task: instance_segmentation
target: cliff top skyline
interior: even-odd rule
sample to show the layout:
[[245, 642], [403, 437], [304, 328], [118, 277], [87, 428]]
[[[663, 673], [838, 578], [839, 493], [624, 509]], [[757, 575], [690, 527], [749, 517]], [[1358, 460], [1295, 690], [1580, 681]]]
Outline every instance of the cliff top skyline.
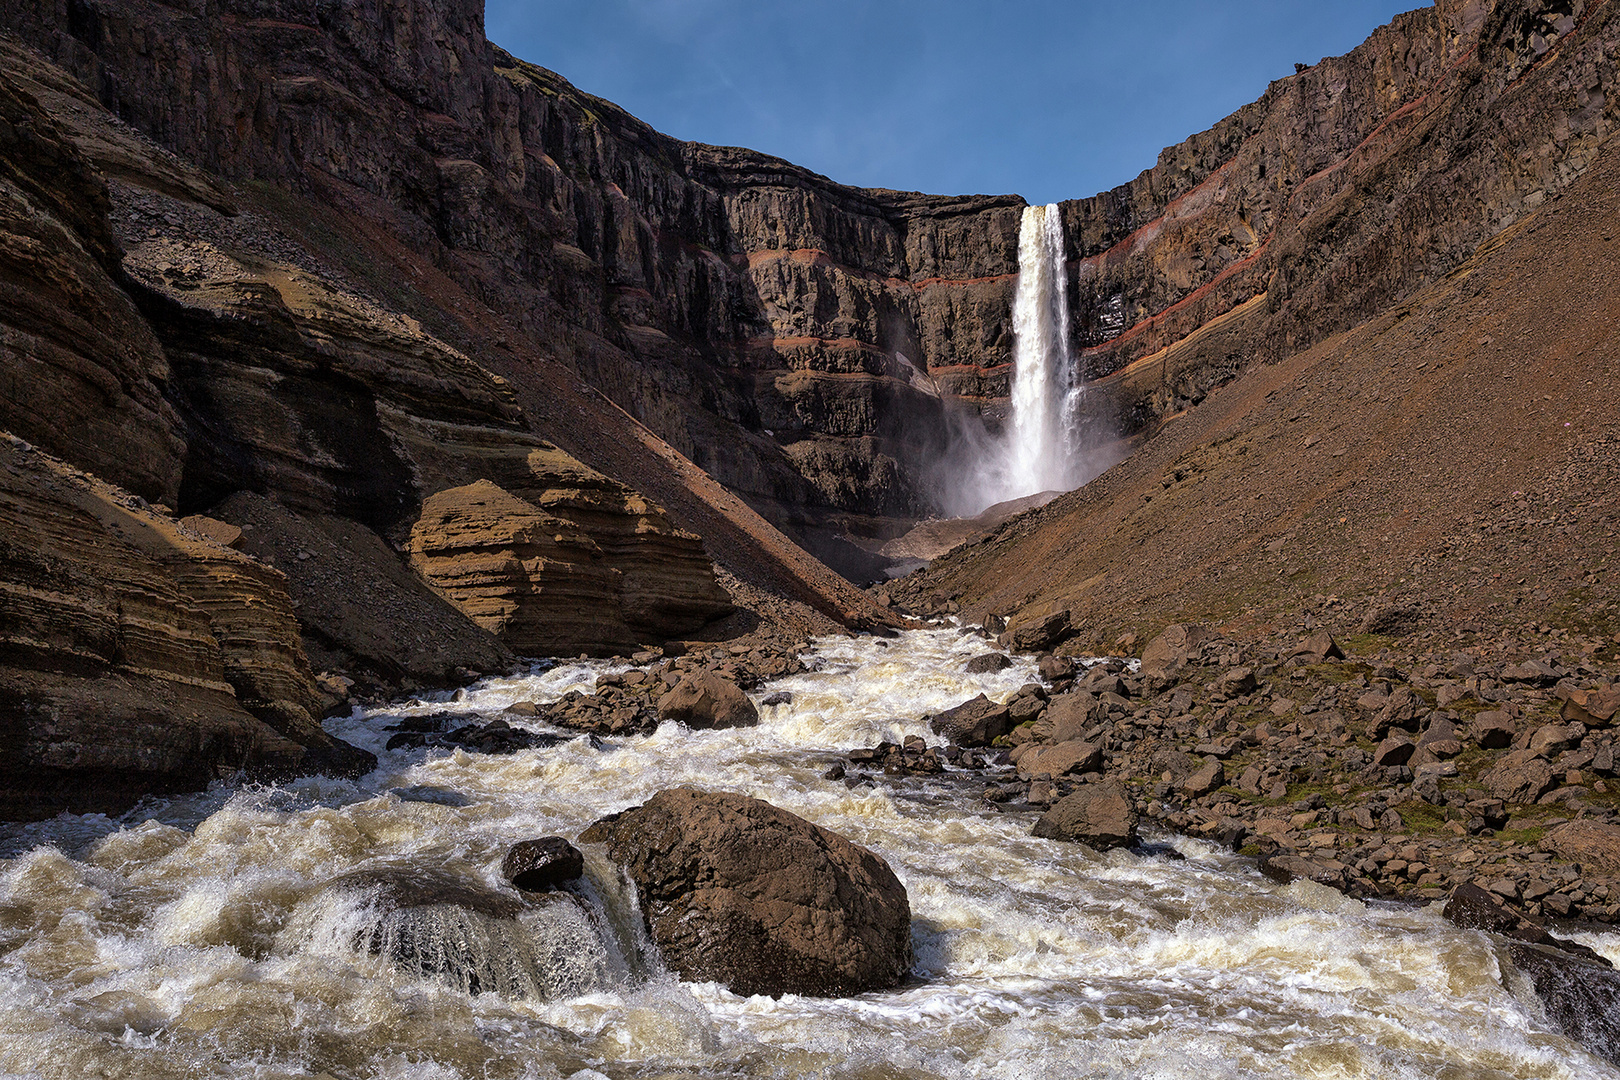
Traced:
[[1020, 194], [1034, 204], [1088, 196], [1126, 182], [1156, 162], [1158, 153], [1259, 97], [1271, 81], [1294, 74], [1294, 65], [1346, 53], [1398, 13], [1429, 5], [1407, 0], [1349, 0], [1328, 6], [1301, 0], [1238, 0], [1218, 5], [1182, 0], [1130, 5], [1019, 0], [990, 13], [970, 2], [825, 0], [814, 4], [750, 4], [740, 0], [568, 0], [539, 7], [512, 0], [490, 0], [486, 19], [489, 38], [519, 57], [557, 71], [581, 89], [613, 101], [661, 131], [689, 141], [742, 146], [783, 157], [847, 184], [946, 194]]

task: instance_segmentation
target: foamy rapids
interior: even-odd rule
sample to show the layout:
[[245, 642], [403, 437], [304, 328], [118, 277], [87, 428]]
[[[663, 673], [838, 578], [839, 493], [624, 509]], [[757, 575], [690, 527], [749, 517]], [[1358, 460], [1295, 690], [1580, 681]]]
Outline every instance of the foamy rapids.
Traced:
[[[973, 800], [983, 781], [961, 775], [852, 788], [821, 778], [836, 751], [928, 732], [918, 718], [982, 692], [1003, 700], [1034, 675], [1027, 662], [988, 676], [961, 673], [984, 642], [944, 630], [818, 643], [812, 671], [761, 690], [792, 692], [792, 704], [764, 708], [758, 729], [691, 733], [668, 723], [650, 737], [572, 742], [506, 757], [384, 748], [386, 723], [439, 710], [492, 715], [514, 702], [588, 688], [607, 663], [571, 663], [329, 723], [336, 734], [378, 752], [381, 766], [359, 782], [314, 779], [272, 789], [229, 788], [146, 804], [119, 820], [84, 815], [5, 829], [0, 885], [0, 1074], [56, 1078], [328, 1077], [421, 1080], [576, 1077], [1023, 1077], [1592, 1078], [1620, 1073], [1551, 1031], [1525, 987], [1506, 988], [1488, 939], [1449, 927], [1437, 911], [1360, 903], [1309, 883], [1276, 886], [1244, 860], [1184, 838], [1162, 838], [1181, 856], [1108, 853], [1029, 837], [1029, 815], [996, 813]], [[910, 892], [917, 963], [908, 986], [845, 1000], [740, 998], [717, 986], [684, 984], [664, 973], [639, 930], [634, 898], [598, 851], [587, 850], [590, 910], [495, 924], [460, 915], [405, 924], [380, 915], [374, 894], [324, 888], [339, 875], [403, 865], [499, 887], [498, 862], [513, 841], [554, 833], [573, 838], [594, 819], [682, 783], [758, 796], [845, 835], [885, 856]], [[446, 973], [461, 963], [495, 965], [473, 982]], [[1580, 939], [1620, 960], [1620, 935]]]

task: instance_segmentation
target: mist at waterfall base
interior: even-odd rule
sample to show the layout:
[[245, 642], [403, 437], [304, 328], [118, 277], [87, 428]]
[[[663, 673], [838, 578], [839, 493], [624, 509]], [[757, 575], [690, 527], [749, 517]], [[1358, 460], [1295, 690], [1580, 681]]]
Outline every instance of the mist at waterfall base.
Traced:
[[[762, 707], [758, 728], [695, 732], [667, 722], [649, 736], [567, 742], [505, 756], [387, 747], [389, 726], [447, 710], [471, 720], [502, 716], [512, 702], [553, 700], [624, 664], [572, 662], [486, 680], [463, 693], [395, 703], [326, 722], [333, 733], [378, 752], [379, 769], [356, 781], [313, 778], [271, 789], [229, 787], [148, 803], [119, 819], [69, 815], [0, 832], [0, 1077], [174, 1080], [221, 1077], [261, 1080], [649, 1080], [726, 1077], [910, 1080], [937, 1078], [1468, 1080], [1620, 1078], [1618, 1071], [1554, 1031], [1523, 981], [1508, 981], [1492, 941], [1422, 908], [1356, 901], [1306, 880], [1280, 886], [1238, 855], [1187, 837], [1149, 834], [1149, 850], [1105, 852], [1029, 835], [1034, 815], [981, 802], [986, 776], [961, 772], [849, 784], [823, 776], [841, 749], [933, 735], [923, 717], [981, 693], [1003, 702], [1037, 674], [1028, 656], [1001, 672], [967, 673], [984, 640], [947, 628], [817, 642], [805, 673], [760, 687], [754, 700], [785, 691], [792, 700]], [[891, 865], [909, 893], [915, 966], [902, 987], [845, 999], [745, 997], [669, 975], [645, 935], [634, 890], [596, 845], [584, 845], [586, 876], [573, 895], [520, 911], [498, 868], [511, 843], [545, 834], [576, 838], [590, 822], [680, 784], [757, 796], [871, 848]], [[456, 902], [392, 912], [387, 901], [393, 883]], [[1577, 933], [1575, 938], [1620, 960], [1620, 934]]]
[[952, 517], [971, 517], [994, 505], [1044, 492], [1067, 491], [1080, 486], [1118, 460], [1103, 445], [1112, 443], [1086, 424], [1086, 386], [1069, 341], [1068, 273], [1063, 223], [1059, 205], [1025, 206], [1020, 223], [1018, 280], [1014, 300], [1014, 346], [1010, 414], [1003, 429], [991, 432], [980, 419], [959, 422], [952, 434], [951, 448], [937, 469], [933, 486], [942, 511]]

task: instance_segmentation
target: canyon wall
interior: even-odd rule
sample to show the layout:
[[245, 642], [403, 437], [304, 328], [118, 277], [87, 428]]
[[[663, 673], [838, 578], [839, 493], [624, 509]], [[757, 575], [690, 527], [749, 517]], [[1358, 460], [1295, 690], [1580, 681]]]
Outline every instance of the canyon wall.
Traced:
[[[546, 355], [559, 360], [779, 526], [852, 571], [862, 560], [837, 537], [884, 537], [938, 506], [928, 467], [946, 457], [958, 413], [998, 426], [1006, 408], [1019, 200], [1016, 196], [951, 198], [848, 188], [764, 154], [678, 142], [485, 41], [480, 3], [414, 0], [155, 3], [150, 0], [4, 0], [7, 23], [78, 75], [122, 118], [208, 173], [294, 189], [380, 222]], [[1273, 360], [1362, 321], [1450, 270], [1495, 232], [1580, 173], [1609, 131], [1612, 3], [1587, 0], [1447, 0], [1396, 18], [1355, 50], [1275, 82], [1260, 100], [1161, 155], [1157, 166], [1111, 192], [1062, 204], [1072, 254], [1071, 330], [1089, 377], [1106, 380], [1095, 399], [1097, 440], [1147, 429], [1254, 360]]]
[[6, 23], [82, 79], [112, 111], [180, 157], [219, 177], [288, 187], [381, 223], [547, 355], [559, 360], [772, 520], [812, 543], [844, 529], [880, 533], [931, 509], [920, 471], [944, 446], [950, 409], [1004, 392], [1004, 382], [982, 378], [1010, 349], [1009, 278], [1016, 270], [1017, 197], [955, 199], [850, 189], [763, 154], [676, 142], [546, 70], [511, 57], [483, 39], [481, 3], [416, 3], [158, 3], [147, 0], [6, 0]]
[[1345, 57], [1331, 58], [1272, 85], [1261, 99], [1162, 155], [1158, 164], [1131, 183], [1092, 199], [1063, 203], [1071, 250], [1073, 334], [1089, 377], [1102, 380], [1097, 402], [1103, 420], [1128, 433], [1183, 409], [1252, 363], [1277, 361], [1388, 310], [1417, 289], [1446, 276], [1490, 238], [1568, 186], [1591, 165], [1616, 124], [1615, 56], [1620, 40], [1616, 5], [1606, 0], [1440, 0], [1437, 6], [1402, 14]]

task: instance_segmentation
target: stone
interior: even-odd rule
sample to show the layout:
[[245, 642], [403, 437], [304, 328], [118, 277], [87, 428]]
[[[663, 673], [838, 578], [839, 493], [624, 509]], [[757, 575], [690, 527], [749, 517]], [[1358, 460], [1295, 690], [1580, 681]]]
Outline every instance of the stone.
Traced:
[[1398, 636], [1411, 633], [1421, 627], [1425, 617], [1422, 611], [1412, 606], [1387, 602], [1373, 605], [1360, 621], [1358, 627], [1359, 633]]
[[1585, 732], [1577, 724], [1574, 728], [1560, 724], [1549, 724], [1536, 729], [1531, 735], [1528, 748], [1533, 753], [1551, 760], [1564, 751], [1578, 745]]
[[1099, 850], [1134, 845], [1137, 840], [1138, 813], [1128, 792], [1113, 780], [1085, 785], [1061, 799], [1043, 814], [1033, 827], [1031, 835], [1041, 838], [1078, 842]]
[[1491, 795], [1507, 803], [1524, 804], [1533, 803], [1553, 788], [1555, 783], [1551, 766], [1533, 751], [1523, 750], [1510, 753], [1480, 778]]
[[1418, 746], [1411, 739], [1401, 734], [1392, 734], [1381, 742], [1373, 752], [1373, 764], [1386, 768], [1408, 764]]
[[1483, 931], [1506, 938], [1505, 952], [1512, 965], [1528, 977], [1542, 1003], [1547, 1016], [1558, 1031], [1613, 1063], [1620, 1064], [1620, 978], [1610, 962], [1589, 947], [1550, 935], [1544, 926], [1502, 903], [1492, 891], [1470, 882], [1455, 889], [1443, 910], [1444, 917], [1463, 928]]
[[1524, 683], [1539, 686], [1549, 686], [1557, 681], [1557, 673], [1547, 665], [1539, 661], [1525, 661], [1507, 666], [1502, 670], [1500, 677], [1505, 682]]
[[1215, 792], [1226, 784], [1225, 769], [1219, 760], [1211, 760], [1187, 777], [1180, 786], [1183, 795], [1190, 799], [1197, 799]]
[[1349, 868], [1339, 861], [1327, 858], [1313, 858], [1291, 854], [1277, 854], [1262, 858], [1259, 863], [1260, 870], [1274, 880], [1286, 883], [1300, 878], [1332, 887], [1341, 887], [1346, 881]]
[[744, 692], [730, 681], [704, 669], [685, 674], [676, 685], [658, 699], [657, 714], [664, 719], [676, 721], [695, 729], [716, 729], [757, 726], [759, 719], [758, 710]]
[[1140, 674], [1149, 680], [1168, 681], [1180, 672], [1194, 655], [1198, 654], [1202, 646], [1217, 636], [1211, 628], [1197, 624], [1173, 624], [1151, 640], [1142, 652]]
[[972, 699], [933, 717], [930, 722], [931, 730], [955, 745], [965, 747], [982, 747], [1007, 734], [1013, 726], [1006, 706], [993, 703], [982, 693]]
[[1490, 750], [1505, 749], [1512, 745], [1517, 735], [1517, 729], [1511, 717], [1504, 711], [1487, 711], [1476, 714], [1471, 729], [1474, 739], [1482, 749]]
[[1217, 679], [1215, 687], [1217, 693], [1232, 697], [1248, 694], [1257, 689], [1258, 683], [1253, 669], [1248, 667], [1236, 667], [1228, 670]]
[[882, 857], [802, 818], [753, 798], [684, 788], [660, 792], [646, 803], [598, 821], [579, 838], [581, 843], [603, 843], [608, 857], [623, 867], [636, 885], [646, 927], [670, 969], [685, 980], [720, 982], [737, 994], [844, 996], [894, 987], [905, 978], [912, 964], [910, 907], [904, 888]]
[[1611, 725], [1620, 709], [1620, 688], [1605, 684], [1592, 689], [1579, 689], [1572, 692], [1563, 705], [1561, 715], [1565, 721], [1577, 722], [1589, 728], [1603, 728]]
[[1506, 950], [1512, 965], [1525, 974], [1541, 1001], [1544, 1012], [1555, 1030], [1614, 1065], [1620, 1066], [1620, 975], [1605, 961], [1573, 956], [1563, 948], [1534, 944], [1511, 943]]
[[1035, 694], [1020, 694], [1008, 701], [1007, 706], [1010, 721], [1015, 727], [1037, 719], [1046, 711], [1047, 703]]
[[551, 891], [584, 876], [584, 855], [565, 839], [553, 836], [522, 841], [512, 846], [502, 860], [501, 875], [520, 890], [535, 892]]
[[1002, 645], [1016, 652], [1031, 653], [1046, 651], [1063, 640], [1069, 632], [1069, 613], [1067, 609], [1060, 609], [1026, 620], [1021, 614], [998, 639]]
[[1003, 653], [993, 652], [970, 658], [964, 666], [964, 671], [969, 674], [981, 674], [999, 672], [1012, 666], [1012, 660]]
[[1045, 775], [1053, 779], [1073, 774], [1080, 774], [1102, 771], [1103, 753], [1100, 747], [1092, 743], [1077, 741], [1066, 741], [1022, 755], [1016, 763], [1020, 775], [1026, 777]]
[[1372, 737], [1376, 740], [1381, 740], [1393, 729], [1398, 728], [1411, 732], [1417, 732], [1423, 704], [1421, 700], [1409, 687], [1401, 686], [1392, 691], [1387, 700], [1380, 708], [1371, 728]]
[[[533, 894], [523, 897], [493, 890], [435, 867], [387, 866], [348, 873], [325, 884], [325, 891], [360, 893], [371, 921], [359, 924], [350, 940], [353, 947], [384, 956], [406, 971], [440, 980], [467, 994], [493, 992], [512, 999], [576, 996], [598, 988], [606, 977], [607, 947], [599, 928], [577, 898], [568, 894]], [[549, 923], [564, 935], [568, 943], [562, 948], [533, 942], [519, 921], [529, 924]]]
[[1319, 664], [1328, 659], [1344, 659], [1344, 652], [1327, 630], [1319, 630], [1301, 641], [1288, 655], [1288, 659], [1295, 659], [1308, 664]]
[[1056, 682], [1073, 678], [1077, 667], [1071, 657], [1048, 654], [1041, 657], [1038, 662], [1037, 669], [1041, 678], [1049, 682]]
[[1574, 820], [1556, 826], [1547, 832], [1538, 845], [1539, 850], [1553, 854], [1557, 859], [1579, 863], [1587, 872], [1620, 875], [1620, 826], [1591, 820]]

